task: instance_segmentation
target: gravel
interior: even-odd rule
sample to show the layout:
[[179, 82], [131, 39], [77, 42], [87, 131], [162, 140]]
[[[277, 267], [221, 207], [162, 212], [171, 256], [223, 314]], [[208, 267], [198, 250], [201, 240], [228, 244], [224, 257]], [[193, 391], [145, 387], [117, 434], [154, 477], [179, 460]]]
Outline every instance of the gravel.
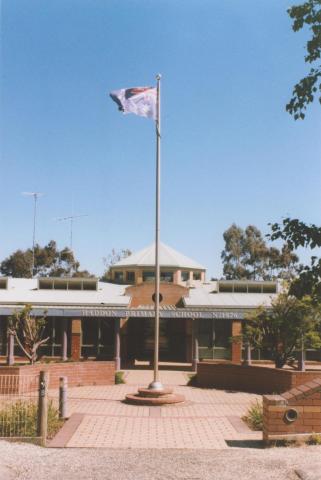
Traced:
[[133, 480], [234, 480], [297, 480], [301, 478], [294, 472], [298, 469], [303, 476], [305, 471], [313, 475], [313, 480], [321, 480], [321, 446], [261, 449], [245, 448], [230, 448], [226, 450], [158, 450], [152, 449], [148, 450], [130, 449], [117, 450], [109, 449], [47, 449], [28, 444], [16, 444], [0, 441], [0, 480], [59, 480]]

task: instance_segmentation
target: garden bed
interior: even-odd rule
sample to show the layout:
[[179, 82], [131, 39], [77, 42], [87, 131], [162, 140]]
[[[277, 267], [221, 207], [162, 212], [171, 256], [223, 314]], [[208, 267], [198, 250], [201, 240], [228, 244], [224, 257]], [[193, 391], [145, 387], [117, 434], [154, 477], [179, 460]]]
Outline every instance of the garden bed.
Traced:
[[295, 370], [285, 369], [278, 369], [271, 367], [253, 365], [248, 366], [230, 363], [214, 363], [205, 361], [197, 363], [197, 371], [196, 384], [200, 387], [211, 387], [221, 389], [234, 390], [262, 394], [282, 393], [304, 383], [306, 383], [317, 377], [321, 377], [321, 369], [313, 369], [303, 372]]
[[40, 371], [45, 371], [49, 372], [49, 388], [59, 388], [59, 378], [65, 376], [68, 380], [68, 386], [72, 387], [79, 386], [104, 385], [114, 385], [115, 381], [115, 365], [114, 361], [83, 361], [80, 362], [37, 363], [33, 365], [24, 365], [0, 366], [0, 376], [2, 380], [0, 383], [0, 394], [19, 393], [23, 384], [23, 390], [29, 389], [25, 379], [30, 379], [30, 390], [35, 388], [35, 383], [33, 379], [38, 376]]

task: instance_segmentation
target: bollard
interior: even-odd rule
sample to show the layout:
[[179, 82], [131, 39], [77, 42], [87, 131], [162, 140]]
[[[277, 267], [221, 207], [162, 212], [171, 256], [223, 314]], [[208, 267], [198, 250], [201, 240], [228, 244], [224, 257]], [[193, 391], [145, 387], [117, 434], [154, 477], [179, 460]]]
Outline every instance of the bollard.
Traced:
[[63, 419], [67, 417], [67, 377], [60, 377], [59, 382], [59, 418]]
[[248, 366], [252, 365], [251, 350], [251, 344], [248, 342], [247, 342], [245, 347], [246, 353], [246, 357], [244, 361], [243, 360], [243, 365], [247, 365]]
[[49, 373], [44, 371], [40, 371], [39, 380], [39, 386], [38, 409], [38, 435], [41, 439], [41, 445], [44, 446], [46, 445], [48, 422], [48, 397], [47, 393], [48, 391], [49, 377]]

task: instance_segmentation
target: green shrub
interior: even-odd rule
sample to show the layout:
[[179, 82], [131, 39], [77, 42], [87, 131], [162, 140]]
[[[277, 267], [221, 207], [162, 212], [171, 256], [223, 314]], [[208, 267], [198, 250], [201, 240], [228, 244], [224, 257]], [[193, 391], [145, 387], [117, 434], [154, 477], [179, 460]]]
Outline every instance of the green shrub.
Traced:
[[[37, 437], [37, 415], [38, 407], [37, 402], [19, 400], [14, 403], [6, 405], [3, 409], [0, 410], [0, 437]], [[63, 423], [63, 420], [59, 419], [59, 415], [58, 411], [54, 406], [52, 401], [48, 401], [48, 438], [52, 438], [61, 427]]]
[[261, 401], [257, 400], [251, 404], [247, 412], [242, 418], [252, 430], [259, 431], [263, 429], [263, 406]]
[[126, 383], [124, 379], [124, 372], [122, 371], [119, 371], [115, 372], [115, 384], [122, 384]]
[[271, 447], [298, 447], [302, 446], [302, 442], [301, 442], [298, 440], [293, 439], [293, 440], [284, 438], [286, 439], [280, 439], [272, 441], [270, 444]]
[[321, 445], [321, 434], [313, 433], [307, 441], [306, 443], [309, 445]]

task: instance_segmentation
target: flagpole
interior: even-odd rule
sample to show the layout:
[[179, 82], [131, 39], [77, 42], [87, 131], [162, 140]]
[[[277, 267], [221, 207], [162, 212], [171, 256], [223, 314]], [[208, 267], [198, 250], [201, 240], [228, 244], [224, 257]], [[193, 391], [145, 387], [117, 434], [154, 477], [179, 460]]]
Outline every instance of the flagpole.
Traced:
[[163, 386], [159, 379], [159, 318], [160, 284], [160, 273], [159, 254], [160, 232], [160, 177], [161, 155], [161, 150], [160, 146], [161, 134], [160, 109], [160, 86], [161, 76], [159, 73], [156, 77], [157, 83], [156, 117], [156, 208], [155, 231], [155, 321], [154, 344], [154, 375], [153, 382], [149, 385], [149, 389], [162, 390]]

